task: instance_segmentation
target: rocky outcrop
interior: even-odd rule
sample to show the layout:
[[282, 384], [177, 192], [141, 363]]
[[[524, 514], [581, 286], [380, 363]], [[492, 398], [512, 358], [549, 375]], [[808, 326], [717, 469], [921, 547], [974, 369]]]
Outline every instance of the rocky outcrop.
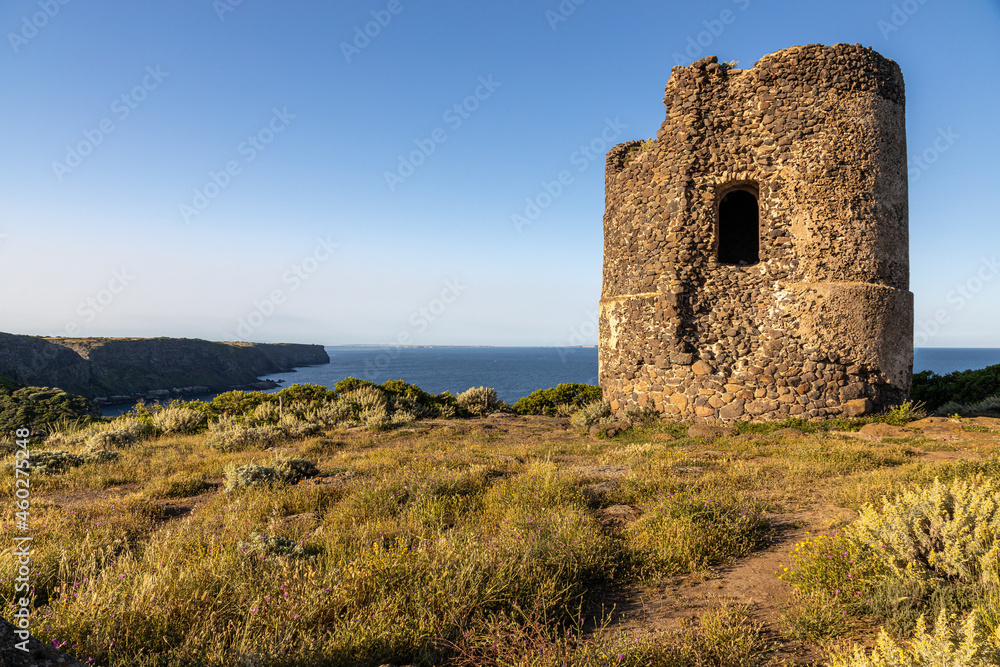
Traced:
[[163, 397], [196, 391], [213, 392], [254, 385], [262, 375], [288, 371], [295, 367], [329, 363], [329, 357], [321, 345], [220, 343], [194, 339], [80, 339], [44, 338], [0, 333], [0, 375], [25, 385], [55, 387], [90, 398], [118, 396], [131, 397], [153, 393]]

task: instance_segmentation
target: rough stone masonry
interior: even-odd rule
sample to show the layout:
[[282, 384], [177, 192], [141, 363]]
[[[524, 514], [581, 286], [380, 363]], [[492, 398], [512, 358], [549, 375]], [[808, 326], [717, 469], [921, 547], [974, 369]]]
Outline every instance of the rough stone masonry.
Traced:
[[666, 88], [667, 117], [653, 140], [618, 145], [607, 155], [603, 285], [599, 322], [600, 384], [617, 415], [634, 406], [648, 406], [677, 419], [720, 422], [864, 414], [905, 400], [912, 378], [913, 299], [909, 289], [907, 177], [903, 78], [898, 64], [856, 44], [794, 46], [763, 57], [751, 70], [732, 69], [712, 56], [673, 70]]

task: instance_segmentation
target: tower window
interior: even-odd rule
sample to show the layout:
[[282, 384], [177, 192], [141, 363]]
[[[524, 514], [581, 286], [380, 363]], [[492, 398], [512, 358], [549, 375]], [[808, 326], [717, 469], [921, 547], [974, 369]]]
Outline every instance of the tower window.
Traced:
[[733, 190], [724, 195], [719, 203], [718, 256], [719, 263], [742, 266], [759, 263], [759, 210], [757, 198], [753, 193], [745, 190]]

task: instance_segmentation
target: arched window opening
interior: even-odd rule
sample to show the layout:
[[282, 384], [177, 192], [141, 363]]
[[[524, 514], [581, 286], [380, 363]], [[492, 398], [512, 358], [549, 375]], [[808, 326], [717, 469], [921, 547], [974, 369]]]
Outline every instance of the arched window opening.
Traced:
[[718, 261], [724, 264], [743, 266], [759, 263], [759, 210], [757, 198], [752, 192], [745, 190], [735, 190], [723, 195], [719, 205]]

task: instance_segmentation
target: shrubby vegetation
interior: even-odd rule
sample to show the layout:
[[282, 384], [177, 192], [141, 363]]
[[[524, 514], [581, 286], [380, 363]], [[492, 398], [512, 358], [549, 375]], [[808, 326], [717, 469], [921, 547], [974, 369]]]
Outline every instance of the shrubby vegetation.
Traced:
[[[376, 384], [351, 378], [333, 389], [295, 385], [273, 395], [230, 392], [213, 401], [137, 408], [114, 420], [68, 425], [37, 452], [46, 472], [33, 478], [35, 623], [40, 638], [107, 667], [317, 665], [622, 665], [671, 667], [769, 664], [775, 641], [869, 637], [877, 622], [886, 626], [881, 653], [836, 654], [843, 666], [896, 665], [884, 655], [906, 655], [906, 665], [922, 665], [923, 648], [970, 660], [969, 646], [986, 655], [1000, 612], [994, 567], [998, 511], [990, 504], [1000, 473], [996, 459], [958, 464], [919, 461], [912, 442], [877, 443], [825, 433], [800, 440], [723, 436], [710, 444], [686, 435], [686, 428], [639, 408], [615, 419], [609, 406], [585, 391], [548, 394], [551, 414], [569, 415], [575, 427], [614, 426], [619, 435], [594, 440], [578, 430], [538, 428], [547, 420], [514, 419], [381, 431], [422, 419], [503, 410], [490, 389], [434, 396], [401, 381]], [[749, 607], [683, 608], [693, 618], [666, 632], [634, 623], [620, 627], [604, 596], [651, 584], [696, 596], [685, 585], [717, 576], [714, 570], [769, 543], [769, 514], [795, 512], [822, 493], [841, 506], [859, 507], [891, 488], [907, 491], [863, 509], [856, 527], [801, 543], [786, 579], [800, 589], [787, 633], [762, 633]], [[902, 424], [920, 413], [911, 403], [876, 418]], [[12, 559], [0, 559], [0, 597], [11, 596]], [[108, 498], [73, 504], [69, 497], [109, 488]], [[810, 422], [817, 431], [841, 430], [842, 421]], [[12, 524], [13, 505], [0, 505], [0, 524]]]
[[[988, 409], [994, 412], [998, 410], [997, 399], [1000, 394], [1000, 364], [980, 369], [953, 372], [942, 376], [928, 370], [914, 374], [911, 395], [912, 400], [926, 403], [927, 409], [945, 414], [953, 414], [944, 410], [944, 406], [949, 403], [961, 406], [970, 406], [982, 403], [991, 398], [995, 399]], [[962, 410], [950, 408], [961, 414]]]
[[562, 383], [553, 388], [535, 390], [529, 395], [518, 400], [513, 406], [514, 413], [525, 415], [530, 414], [542, 414], [546, 415], [567, 414], [581, 408], [590, 403], [602, 401], [602, 391], [599, 386], [575, 383]]
[[20, 428], [28, 428], [34, 433], [47, 433], [69, 422], [88, 423], [97, 418], [97, 414], [87, 399], [54, 388], [22, 387], [4, 378], [0, 378], [0, 433], [11, 433]]
[[[931, 667], [937, 665], [993, 665], [1000, 656], [1000, 484], [994, 478], [978, 475], [907, 490], [880, 503], [862, 506], [858, 519], [833, 536], [819, 536], [800, 543], [793, 554], [794, 566], [781, 575], [795, 586], [801, 602], [792, 623], [801, 623], [820, 618], [832, 609], [851, 618], [868, 617], [884, 624], [892, 635], [913, 637], [906, 647], [898, 644], [884, 631], [870, 657], [859, 649], [838, 655], [832, 664], [842, 667]], [[842, 621], [815, 628], [820, 637], [846, 629]], [[924, 618], [937, 618], [933, 635], [927, 635]], [[956, 618], [961, 618], [962, 633], [955, 638]]]

